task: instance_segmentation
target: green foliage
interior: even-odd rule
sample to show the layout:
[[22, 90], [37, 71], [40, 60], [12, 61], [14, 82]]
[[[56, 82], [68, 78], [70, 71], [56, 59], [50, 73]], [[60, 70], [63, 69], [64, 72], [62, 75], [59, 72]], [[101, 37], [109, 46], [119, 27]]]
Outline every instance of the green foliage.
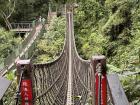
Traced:
[[16, 38], [14, 38], [14, 34], [11, 32], [9, 32], [2, 28], [0, 28], [0, 43], [1, 41], [0, 48], [0, 62], [4, 62], [3, 61], [8, 55], [10, 53], [14, 50], [13, 47], [17, 45], [18, 42], [19, 44], [20, 39]]
[[31, 21], [35, 19], [39, 18], [39, 16], [41, 16], [45, 18], [47, 17], [48, 7], [48, 0], [40, 0], [42, 1], [38, 0], [19, 0], [16, 5], [16, 8], [14, 14], [12, 15], [12, 19], [10, 20], [15, 21]]
[[75, 31], [76, 43], [78, 51], [81, 56], [86, 59], [91, 57], [92, 55], [97, 54], [102, 54], [104, 51], [104, 46], [106, 42], [106, 38], [104, 38], [104, 37], [98, 29], [99, 25], [97, 24], [102, 21], [99, 20], [105, 15], [107, 11], [103, 8], [105, 7], [100, 6], [99, 3], [93, 0], [89, 0], [83, 3], [84, 2], [81, 2], [79, 3], [79, 7], [75, 9]]
[[83, 55], [87, 54], [86, 55], [85, 58], [89, 58], [90, 56], [90, 59], [92, 55], [97, 54], [102, 54], [104, 50], [103, 47], [104, 42], [105, 44], [105, 38], [101, 35], [96, 33], [92, 33], [89, 35], [90, 36], [85, 39], [85, 38], [82, 39], [82, 43], [84, 43], [81, 48]]
[[43, 35], [41, 39], [38, 43], [37, 45], [37, 49], [38, 49], [36, 53], [38, 55], [35, 61], [36, 62], [38, 63], [39, 62], [43, 63], [41, 62], [51, 61], [53, 59], [57, 58], [60, 54], [62, 50], [64, 42], [65, 28], [65, 19], [61, 17], [57, 17], [53, 18], [51, 22], [47, 32]]
[[139, 96], [140, 98], [140, 83], [139, 85], [140, 81], [139, 82], [140, 78], [138, 75], [132, 75], [130, 76], [126, 76], [122, 78], [121, 77], [122, 81], [123, 87], [125, 90], [127, 96], [130, 102], [134, 105], [139, 105], [140, 103]]
[[[138, 3], [140, 2], [136, 0], [106, 0], [104, 5], [100, 5], [100, 3], [94, 0], [87, 0], [87, 1], [79, 3], [79, 7], [75, 9], [75, 28], [76, 42], [79, 53], [85, 58], [89, 58], [95, 54], [102, 54], [106, 55], [109, 64], [108, 66], [109, 72], [115, 72], [120, 74], [121, 76], [124, 71], [127, 73], [137, 72], [140, 71], [139, 64], [140, 66], [140, 49], [139, 45], [140, 39], [140, 24], [139, 20], [140, 18], [140, 14], [139, 16], [140, 10]], [[140, 81], [139, 82], [139, 77], [134, 75], [132, 81], [129, 77], [121, 78], [124, 87], [130, 102], [137, 104], [138, 104], [139, 100], [138, 97], [140, 97], [139, 94], [139, 89], [138, 89]]]
[[[0, 10], [1, 8], [0, 13], [8, 11], [8, 8], [10, 12], [10, 9], [12, 9], [14, 2], [15, 1], [17, 0], [1, 0], [0, 3]], [[10, 7], [11, 8], [9, 8], [9, 7]]]
[[11, 71], [7, 73], [6, 76], [7, 79], [13, 81], [15, 77], [15, 75], [14, 71]]
[[109, 64], [107, 64], [107, 69], [110, 74], [110, 72], [113, 73], [117, 73], [123, 71], [121, 69], [116, 67], [116, 66]]
[[39, 18], [39, 16], [41, 16], [45, 18], [47, 17], [48, 7], [49, 1], [47, 0], [1, 0], [0, 3], [0, 23], [4, 26], [11, 24], [8, 22], [16, 22], [27, 21], [31, 21]]
[[[101, 2], [104, 0], [77, 0], [78, 6], [74, 11], [75, 16], [74, 17], [75, 27], [74, 25], [75, 30], [76, 44], [79, 54], [84, 58], [87, 59], [96, 54], [102, 54], [106, 55], [107, 59], [109, 72], [118, 72], [121, 76], [123, 72], [135, 72], [140, 71], [140, 43], [140, 11], [139, 0], [105, 0], [105, 2]], [[38, 41], [35, 57], [36, 58], [34, 62], [40, 63], [44, 62], [49, 61], [58, 57], [59, 56], [63, 46], [65, 30], [65, 19], [61, 17], [57, 18], [54, 18], [50, 24], [48, 31], [44, 34], [39, 42]], [[48, 1], [44, 0], [19, 0], [16, 6], [16, 10], [12, 16], [11, 20], [14, 21], [28, 20], [32, 20], [40, 15], [46, 18], [48, 9]], [[121, 78], [124, 87], [130, 102], [134, 103], [132, 104], [140, 103], [139, 100], [140, 95], [139, 90], [140, 76], [135, 76], [135, 75], [130, 77], [126, 76]], [[1, 29], [0, 32], [0, 39], [2, 43], [0, 46], [0, 54], [1, 58], [5, 58], [9, 52], [12, 52], [12, 46], [16, 44], [13, 41], [13, 36], [6, 32]], [[70, 0], [53, 0], [52, 3], [58, 3], [58, 5], [62, 4]], [[0, 8], [3, 8], [1, 4]], [[2, 2], [5, 3], [5, 1]]]

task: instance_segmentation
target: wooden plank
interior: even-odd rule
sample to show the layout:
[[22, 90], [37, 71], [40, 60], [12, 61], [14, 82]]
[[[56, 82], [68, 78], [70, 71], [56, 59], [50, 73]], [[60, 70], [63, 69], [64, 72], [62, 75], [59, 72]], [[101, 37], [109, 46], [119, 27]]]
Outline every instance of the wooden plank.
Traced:
[[10, 85], [11, 81], [8, 80], [3, 77], [0, 77], [0, 101], [2, 99], [6, 91]]
[[117, 74], [110, 74], [112, 75], [108, 75], [107, 78], [109, 86], [111, 93], [110, 91], [113, 101], [114, 105], [129, 105], [129, 103], [126, 96], [124, 91], [119, 80], [119, 78]]

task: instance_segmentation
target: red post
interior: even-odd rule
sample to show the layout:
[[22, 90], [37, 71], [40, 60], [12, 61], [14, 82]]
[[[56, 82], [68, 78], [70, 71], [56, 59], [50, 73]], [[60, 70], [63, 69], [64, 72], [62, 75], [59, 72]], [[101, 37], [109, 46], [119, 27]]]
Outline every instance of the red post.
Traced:
[[95, 105], [107, 105], [107, 85], [106, 70], [106, 60], [105, 56], [101, 56], [103, 55], [99, 56], [96, 56], [92, 57], [92, 62], [93, 68], [95, 75], [95, 82], [94, 80], [95, 84], [94, 82], [95, 86]]
[[30, 60], [20, 60], [16, 62], [17, 68], [17, 78], [19, 85], [18, 91], [19, 95], [17, 95], [17, 102], [16, 102], [18, 105], [18, 99], [20, 96], [21, 100], [21, 104], [19, 105], [33, 105], [33, 97], [32, 86], [31, 71], [31, 65]]

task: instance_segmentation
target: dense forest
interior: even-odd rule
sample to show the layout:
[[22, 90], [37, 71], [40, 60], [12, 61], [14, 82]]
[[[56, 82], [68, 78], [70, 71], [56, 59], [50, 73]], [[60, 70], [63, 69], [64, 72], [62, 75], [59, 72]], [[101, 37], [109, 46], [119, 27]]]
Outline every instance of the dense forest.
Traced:
[[[97, 55], [104, 54], [107, 58], [108, 73], [118, 73], [124, 89], [129, 100], [132, 105], [139, 105], [140, 103], [140, 43], [140, 0], [81, 0], [77, 1], [73, 1], [74, 9], [74, 24], [76, 44], [79, 54], [82, 58], [86, 59], [90, 59], [93, 55]], [[10, 53], [14, 50], [13, 47], [22, 39], [15, 37], [14, 33], [9, 31], [11, 22], [29, 21], [33, 21], [41, 15], [42, 17], [47, 18], [47, 14], [49, 7], [56, 7], [56, 11], [61, 5], [71, 1], [61, 0], [62, 1], [56, 0], [51, 1], [43, 0], [1, 0], [0, 3], [0, 37], [1, 42], [0, 47], [0, 61], [2, 62], [6, 57]], [[50, 61], [58, 57], [62, 49], [65, 33], [65, 18], [62, 16], [52, 18], [49, 26], [47, 30], [38, 42], [35, 52], [34, 57], [34, 63], [43, 62]]]

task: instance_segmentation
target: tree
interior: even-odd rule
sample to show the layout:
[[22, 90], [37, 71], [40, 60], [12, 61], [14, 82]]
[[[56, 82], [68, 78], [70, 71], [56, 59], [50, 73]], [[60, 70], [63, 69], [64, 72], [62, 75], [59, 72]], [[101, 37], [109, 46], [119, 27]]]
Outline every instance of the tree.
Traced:
[[59, 56], [62, 50], [64, 42], [65, 28], [65, 19], [61, 17], [55, 17], [55, 19], [54, 17], [50, 23], [48, 30], [42, 37], [38, 43], [37, 46], [36, 50], [37, 49], [35, 56], [36, 57], [35, 62], [37, 62], [41, 63], [39, 62], [43, 63], [41, 62], [51, 61]]
[[1, 17], [4, 21], [8, 29], [11, 29], [12, 28], [9, 20], [12, 15], [13, 14], [15, 10], [15, 5], [16, 7], [15, 3], [16, 5], [16, 0], [3, 0], [1, 1], [0, 2], [0, 15]]
[[12, 16], [12, 19], [10, 19], [14, 22], [27, 21], [31, 21], [36, 19], [40, 17], [38, 16], [41, 16], [45, 18], [47, 18], [48, 8], [48, 0], [18, 0], [18, 2], [16, 4], [15, 10], [16, 10]]
[[7, 56], [16, 49], [13, 49], [13, 47], [18, 45], [19, 41], [19, 39], [14, 38], [14, 34], [11, 32], [9, 32], [2, 28], [0, 28], [0, 43], [1, 41], [0, 48], [0, 62], [2, 63]]

